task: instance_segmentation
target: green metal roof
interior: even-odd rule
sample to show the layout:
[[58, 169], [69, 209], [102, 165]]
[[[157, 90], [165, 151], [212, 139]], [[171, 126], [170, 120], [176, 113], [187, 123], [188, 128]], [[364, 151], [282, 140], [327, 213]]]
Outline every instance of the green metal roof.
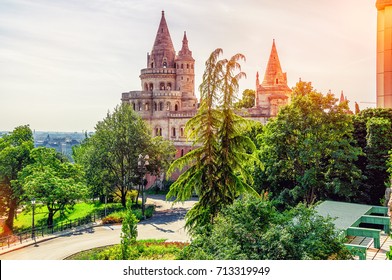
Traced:
[[352, 226], [364, 215], [368, 213], [372, 210], [373, 206], [369, 205], [349, 203], [344, 202], [328, 201], [324, 201], [315, 208], [318, 213], [322, 216], [326, 217], [328, 216], [337, 219], [333, 221], [336, 227], [336, 228], [344, 230]]

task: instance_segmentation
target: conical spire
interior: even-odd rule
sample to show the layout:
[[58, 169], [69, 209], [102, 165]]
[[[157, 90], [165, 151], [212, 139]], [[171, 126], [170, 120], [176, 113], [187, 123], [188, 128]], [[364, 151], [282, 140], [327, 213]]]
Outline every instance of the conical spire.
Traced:
[[149, 57], [148, 67], [153, 68], [173, 68], [174, 66], [175, 52], [169, 31], [166, 21], [164, 11], [162, 11], [162, 15], [160, 23], [158, 29], [151, 54]]
[[186, 35], [186, 31], [184, 31], [184, 34], [182, 42], [182, 47], [178, 54], [180, 58], [185, 57], [192, 57], [192, 53], [189, 49], [188, 44], [188, 40]]
[[287, 84], [286, 75], [282, 71], [275, 43], [275, 40], [273, 40], [272, 48], [266, 70], [264, 78], [262, 85], [265, 86], [270, 86], [283, 84]]
[[339, 103], [340, 104], [346, 101], [343, 91], [342, 89], [340, 98]]

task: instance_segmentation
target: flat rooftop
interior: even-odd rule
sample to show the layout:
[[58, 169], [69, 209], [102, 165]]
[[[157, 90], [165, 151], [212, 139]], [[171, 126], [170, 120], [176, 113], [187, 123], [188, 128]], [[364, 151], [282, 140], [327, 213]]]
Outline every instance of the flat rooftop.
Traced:
[[371, 213], [374, 206], [361, 204], [348, 203], [344, 202], [330, 201], [324, 201], [315, 208], [316, 210], [321, 216], [326, 217], [337, 218], [333, 221], [337, 229], [345, 230], [353, 225], [364, 215]]

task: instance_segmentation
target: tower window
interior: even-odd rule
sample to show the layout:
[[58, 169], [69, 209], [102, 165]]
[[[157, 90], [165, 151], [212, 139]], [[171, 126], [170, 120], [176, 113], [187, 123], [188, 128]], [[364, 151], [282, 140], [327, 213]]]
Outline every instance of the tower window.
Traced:
[[159, 111], [163, 111], [163, 102], [160, 102], [159, 105]]
[[150, 91], [153, 91], [153, 83], [150, 83], [149, 88], [150, 86]]
[[181, 157], [184, 156], [184, 149], [181, 149]]
[[176, 129], [174, 126], [172, 129], [172, 137], [176, 137]]
[[134, 111], [136, 111], [136, 105], [133, 101], [132, 106]]
[[178, 105], [176, 103], [174, 108], [176, 112], [177, 110], [178, 112]]
[[156, 136], [162, 136], [162, 128], [158, 127], [156, 127], [155, 131], [156, 129], [155, 133], [156, 131]]
[[141, 111], [142, 110], [142, 106], [141, 102], [138, 102], [138, 111]]
[[154, 111], [157, 111], [158, 107], [156, 102], [154, 102]]
[[149, 103], [147, 103], [149, 102], [145, 103], [145, 111], [149, 111]]
[[164, 62], [163, 64], [163, 68], [167, 68], [167, 62]]
[[184, 129], [182, 126], [180, 129], [180, 136], [183, 137], [184, 137]]
[[278, 79], [276, 79], [276, 84], [278, 84]]
[[153, 62], [152, 64], [151, 62], [151, 68], [155, 67], [154, 66]]
[[171, 106], [170, 102], [167, 102], [166, 105], [166, 110], [168, 111], [171, 109], [170, 106], [171, 108], [170, 104]]

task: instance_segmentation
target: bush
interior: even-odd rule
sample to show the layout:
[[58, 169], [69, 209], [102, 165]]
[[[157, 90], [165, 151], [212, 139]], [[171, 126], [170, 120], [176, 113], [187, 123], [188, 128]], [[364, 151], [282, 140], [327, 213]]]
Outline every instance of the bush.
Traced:
[[299, 205], [291, 210], [280, 214], [273, 206], [271, 202], [263, 200], [259, 198], [245, 197], [234, 202], [234, 204], [224, 209], [210, 229], [200, 231], [195, 237], [194, 241], [180, 254], [179, 259], [253, 260], [257, 259], [280, 260], [315, 259], [351, 259], [352, 257], [348, 250], [344, 245], [344, 239], [335, 228], [330, 219], [324, 218], [316, 214], [315, 210]]
[[[105, 224], [111, 224], [122, 223], [123, 220], [125, 215], [125, 210], [122, 211], [113, 213], [109, 215], [102, 219], [102, 223]], [[145, 212], [146, 218], [150, 218], [152, 217], [155, 210], [155, 206], [153, 205], [148, 205], [146, 208]], [[132, 213], [135, 215], [138, 220], [143, 220], [142, 210], [140, 209], [132, 209]]]
[[[136, 201], [136, 198], [138, 194], [138, 191], [136, 190], [129, 190], [127, 193], [126, 197], [126, 201], [127, 201], [131, 200], [133, 205]], [[119, 203], [121, 202], [121, 196], [120, 191], [116, 191], [115, 195], [113, 197], [113, 201]]]
[[[184, 247], [188, 245], [187, 243], [177, 242], [165, 242], [162, 240], [148, 240], [148, 242], [144, 241], [139, 241], [129, 247], [128, 256], [128, 260], [173, 260], [177, 258], [177, 257]], [[107, 249], [106, 249], [99, 253], [94, 255], [98, 260], [121, 260], [121, 245], [115, 245]]]
[[122, 223], [124, 216], [124, 211], [120, 211], [122, 212], [116, 212], [109, 215], [103, 218], [102, 221], [103, 224], [113, 224]]

